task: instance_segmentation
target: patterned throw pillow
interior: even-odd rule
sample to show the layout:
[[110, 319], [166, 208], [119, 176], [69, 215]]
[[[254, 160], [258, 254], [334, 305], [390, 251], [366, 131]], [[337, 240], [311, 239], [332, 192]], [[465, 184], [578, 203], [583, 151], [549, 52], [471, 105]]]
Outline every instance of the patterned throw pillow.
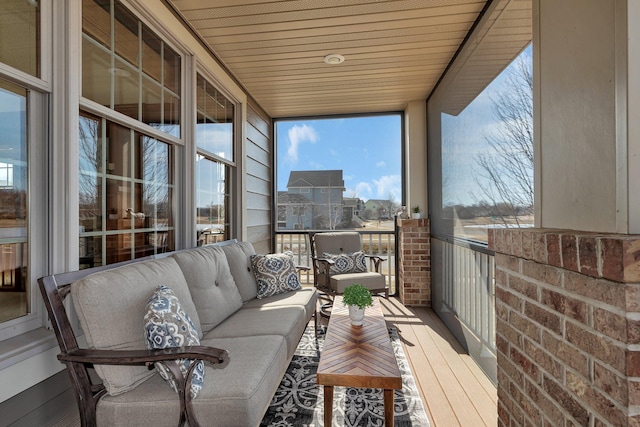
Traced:
[[270, 296], [299, 289], [301, 286], [296, 272], [293, 253], [288, 251], [283, 253], [277, 254], [261, 255], [257, 254], [250, 257], [253, 270], [258, 286], [257, 298], [261, 299]]
[[[196, 345], [200, 344], [197, 331], [189, 316], [182, 307], [177, 297], [171, 289], [164, 285], [159, 285], [154, 293], [147, 303], [144, 324], [145, 335], [148, 349], [160, 349]], [[154, 363], [156, 368], [163, 379], [167, 381], [173, 390], [178, 392], [177, 385], [165, 363], [177, 363], [183, 376], [186, 376], [191, 365], [194, 361], [190, 359], [179, 359], [175, 361]], [[203, 385], [204, 375], [204, 362], [199, 360], [192, 374], [192, 380], [190, 392], [191, 398], [195, 399]]]
[[330, 267], [329, 275], [353, 273], [360, 273], [367, 272], [366, 257], [363, 251], [358, 251], [351, 253], [344, 253], [338, 254], [324, 253], [323, 257], [334, 261], [334, 265]]

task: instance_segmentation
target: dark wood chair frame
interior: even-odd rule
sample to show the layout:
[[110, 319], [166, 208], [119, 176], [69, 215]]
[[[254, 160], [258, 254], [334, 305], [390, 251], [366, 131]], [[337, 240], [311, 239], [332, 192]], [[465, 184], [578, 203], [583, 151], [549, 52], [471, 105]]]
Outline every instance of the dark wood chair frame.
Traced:
[[[97, 426], [96, 413], [97, 403], [106, 392], [104, 384], [92, 382], [93, 365], [146, 365], [150, 370], [155, 362], [183, 359], [203, 360], [212, 364], [223, 364], [228, 358], [227, 350], [203, 346], [189, 346], [158, 350], [135, 350], [131, 351], [115, 350], [85, 349], [79, 348], [77, 340], [65, 307], [65, 298], [70, 294], [70, 284], [92, 273], [157, 257], [150, 256], [134, 260], [72, 272], [48, 276], [38, 279], [39, 285], [51, 323], [55, 333], [61, 352], [57, 357], [59, 361], [66, 365], [74, 390], [80, 413], [81, 426], [86, 427], [93, 427]], [[177, 365], [173, 363], [167, 364], [179, 388], [180, 412], [178, 426], [182, 426], [187, 422], [192, 427], [200, 425], [195, 416], [190, 399], [191, 373], [197, 363], [193, 363], [185, 380]]]
[[[325, 271], [329, 271], [330, 267], [334, 264], [334, 261], [326, 258], [316, 256], [315, 240], [315, 236], [321, 232], [308, 232], [314, 279], [314, 286], [319, 290], [319, 298], [326, 302], [320, 306], [320, 314], [324, 317], [328, 318], [330, 313], [333, 302], [333, 297], [338, 293], [331, 288], [328, 275], [325, 275], [326, 280], [320, 280], [320, 274]], [[380, 273], [380, 267], [382, 262], [386, 261], [386, 258], [376, 255], [364, 254], [373, 262], [376, 273]], [[370, 290], [375, 294], [383, 294], [387, 299], [389, 290], [386, 286], [386, 288]]]

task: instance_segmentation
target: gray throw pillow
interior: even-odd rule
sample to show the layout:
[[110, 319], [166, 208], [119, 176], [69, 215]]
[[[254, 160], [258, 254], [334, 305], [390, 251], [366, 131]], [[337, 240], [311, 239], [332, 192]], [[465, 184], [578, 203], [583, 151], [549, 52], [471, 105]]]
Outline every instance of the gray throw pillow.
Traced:
[[334, 261], [334, 265], [331, 266], [329, 271], [330, 275], [367, 272], [366, 257], [363, 251], [357, 251], [352, 253], [343, 253], [339, 254], [323, 253], [324, 258]]
[[301, 286], [296, 271], [293, 253], [289, 251], [284, 253], [264, 255], [252, 255], [251, 258], [252, 267], [258, 286], [257, 298], [261, 299], [270, 296], [299, 289]]

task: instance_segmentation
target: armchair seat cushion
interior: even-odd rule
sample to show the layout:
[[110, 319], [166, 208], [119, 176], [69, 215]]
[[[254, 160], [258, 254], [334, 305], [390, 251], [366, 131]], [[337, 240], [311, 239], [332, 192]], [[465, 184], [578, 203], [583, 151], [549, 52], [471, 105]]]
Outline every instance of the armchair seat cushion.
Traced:
[[342, 294], [347, 286], [354, 284], [360, 284], [371, 290], [382, 290], [386, 287], [385, 278], [382, 274], [373, 272], [367, 272], [365, 273], [358, 273], [338, 274], [330, 277], [330, 285], [332, 290], [340, 294]]
[[[288, 365], [286, 344], [283, 336], [264, 336], [206, 339], [201, 340], [202, 345], [224, 348], [229, 352], [229, 359], [225, 364], [213, 366], [205, 365], [205, 375], [207, 379], [193, 403], [194, 412], [198, 420], [206, 426], [253, 426], [258, 425]], [[159, 427], [168, 426], [175, 427], [178, 423], [180, 409], [178, 397], [163, 381], [159, 374], [154, 376], [124, 395], [112, 396], [105, 396], [99, 401], [97, 409], [97, 425], [102, 426], [123, 425], [121, 421], [126, 420], [126, 425], [145, 427]], [[148, 410], [140, 411], [145, 406]]]

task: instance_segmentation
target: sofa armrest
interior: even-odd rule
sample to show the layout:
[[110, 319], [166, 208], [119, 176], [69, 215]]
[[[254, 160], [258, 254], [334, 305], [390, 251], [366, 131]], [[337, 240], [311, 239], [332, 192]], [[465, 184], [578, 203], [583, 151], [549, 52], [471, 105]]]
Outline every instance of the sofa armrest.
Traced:
[[88, 349], [78, 349], [59, 354], [58, 359], [62, 362], [67, 362], [87, 364], [116, 365], [149, 365], [156, 362], [183, 359], [192, 359], [203, 360], [215, 364], [223, 363], [228, 357], [228, 351], [212, 347], [202, 346], [186, 346], [181, 347], [153, 350], [110, 350]]

